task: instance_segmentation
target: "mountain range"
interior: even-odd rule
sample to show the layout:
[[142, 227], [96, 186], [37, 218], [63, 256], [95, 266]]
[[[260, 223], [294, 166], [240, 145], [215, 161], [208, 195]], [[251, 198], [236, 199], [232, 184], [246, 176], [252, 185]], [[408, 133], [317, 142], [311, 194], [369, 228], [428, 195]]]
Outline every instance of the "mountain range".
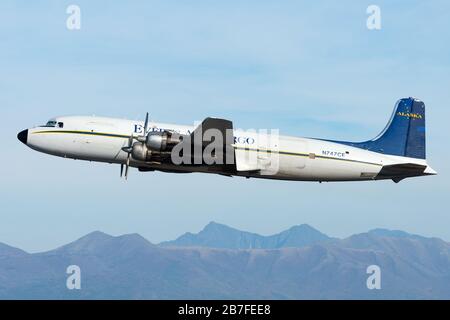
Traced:
[[[198, 234], [187, 233], [172, 241], [154, 244], [137, 234], [114, 236], [96, 231], [62, 247], [42, 253], [31, 253], [0, 243], [0, 299], [450, 299], [450, 244], [437, 238], [429, 238], [398, 231], [378, 229], [341, 239], [329, 237], [308, 225], [295, 226], [278, 234], [266, 236], [238, 230], [212, 221]], [[66, 270], [69, 265], [78, 265], [81, 270], [81, 290], [69, 290], [66, 286], [67, 275]], [[369, 275], [366, 268], [371, 265], [378, 265], [381, 271], [381, 289], [368, 290], [366, 283]]]
[[257, 234], [238, 230], [225, 225], [214, 222], [210, 222], [205, 228], [198, 233], [194, 234], [189, 232], [172, 241], [162, 242], [160, 246], [195, 247], [228, 248], [229, 249], [273, 249], [287, 247], [302, 247], [310, 244], [326, 242], [333, 239], [306, 224], [294, 226], [289, 229], [274, 235], [268, 236], [264, 236]]

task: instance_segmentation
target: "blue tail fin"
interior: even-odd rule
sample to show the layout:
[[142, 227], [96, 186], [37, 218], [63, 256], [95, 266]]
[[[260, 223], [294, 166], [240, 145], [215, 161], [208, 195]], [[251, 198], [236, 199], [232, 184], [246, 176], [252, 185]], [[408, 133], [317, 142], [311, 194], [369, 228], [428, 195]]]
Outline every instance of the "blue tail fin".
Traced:
[[368, 141], [358, 143], [340, 142], [356, 147], [361, 148], [380, 153], [422, 159], [426, 159], [425, 148], [425, 106], [423, 102], [413, 98], [405, 98], [398, 101], [390, 120], [384, 130], [375, 138]]

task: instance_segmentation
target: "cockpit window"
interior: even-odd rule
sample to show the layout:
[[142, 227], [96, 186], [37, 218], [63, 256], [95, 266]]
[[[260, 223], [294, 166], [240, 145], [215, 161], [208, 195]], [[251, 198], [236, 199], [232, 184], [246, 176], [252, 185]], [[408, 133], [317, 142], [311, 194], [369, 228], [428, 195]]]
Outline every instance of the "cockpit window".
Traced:
[[43, 126], [45, 127], [56, 127], [57, 123], [58, 122], [54, 121], [50, 120], [52, 121], [48, 121], [46, 125]]
[[62, 128], [64, 127], [64, 123], [63, 122], [59, 122], [52, 120], [51, 120], [46, 123], [47, 124], [40, 126], [43, 127], [47, 127]]

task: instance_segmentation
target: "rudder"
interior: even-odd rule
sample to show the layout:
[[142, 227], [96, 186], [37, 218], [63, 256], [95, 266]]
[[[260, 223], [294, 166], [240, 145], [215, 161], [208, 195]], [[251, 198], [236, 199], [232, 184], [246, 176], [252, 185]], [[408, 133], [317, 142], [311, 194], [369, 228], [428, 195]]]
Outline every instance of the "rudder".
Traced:
[[405, 156], [408, 157], [426, 159], [426, 153], [425, 144], [426, 140], [425, 119], [425, 106], [423, 102], [415, 99], [413, 99], [412, 112], [413, 115], [417, 115], [419, 118], [412, 117], [410, 120], [410, 124], [406, 146]]

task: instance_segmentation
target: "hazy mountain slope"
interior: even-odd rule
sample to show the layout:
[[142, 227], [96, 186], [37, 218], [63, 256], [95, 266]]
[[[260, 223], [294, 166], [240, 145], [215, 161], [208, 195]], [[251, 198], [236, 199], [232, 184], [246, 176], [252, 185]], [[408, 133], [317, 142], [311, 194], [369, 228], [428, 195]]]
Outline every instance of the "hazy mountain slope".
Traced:
[[0, 258], [3, 256], [20, 256], [28, 254], [26, 252], [22, 250], [2, 243], [0, 243]]
[[[384, 232], [370, 232], [353, 236], [346, 239], [329, 241], [295, 248], [261, 249], [242, 250], [193, 247], [169, 247], [155, 246], [137, 234], [115, 237], [99, 232], [94, 232], [67, 245], [44, 253], [30, 254], [10, 247], [0, 246], [0, 279], [0, 298], [77, 299], [228, 299], [359, 299], [363, 298], [380, 299], [450, 299], [450, 244], [438, 239], [413, 236], [390, 236]], [[372, 264], [380, 266], [382, 273], [382, 290], [368, 290], [366, 286], [366, 267]], [[80, 266], [82, 275], [81, 290], [67, 290], [66, 285], [66, 267], [72, 264]], [[280, 237], [269, 244], [275, 246], [286, 242]], [[234, 238], [219, 238], [224, 243], [236, 243]], [[242, 242], [258, 244], [255, 239], [266, 240], [251, 234], [252, 242]]]

